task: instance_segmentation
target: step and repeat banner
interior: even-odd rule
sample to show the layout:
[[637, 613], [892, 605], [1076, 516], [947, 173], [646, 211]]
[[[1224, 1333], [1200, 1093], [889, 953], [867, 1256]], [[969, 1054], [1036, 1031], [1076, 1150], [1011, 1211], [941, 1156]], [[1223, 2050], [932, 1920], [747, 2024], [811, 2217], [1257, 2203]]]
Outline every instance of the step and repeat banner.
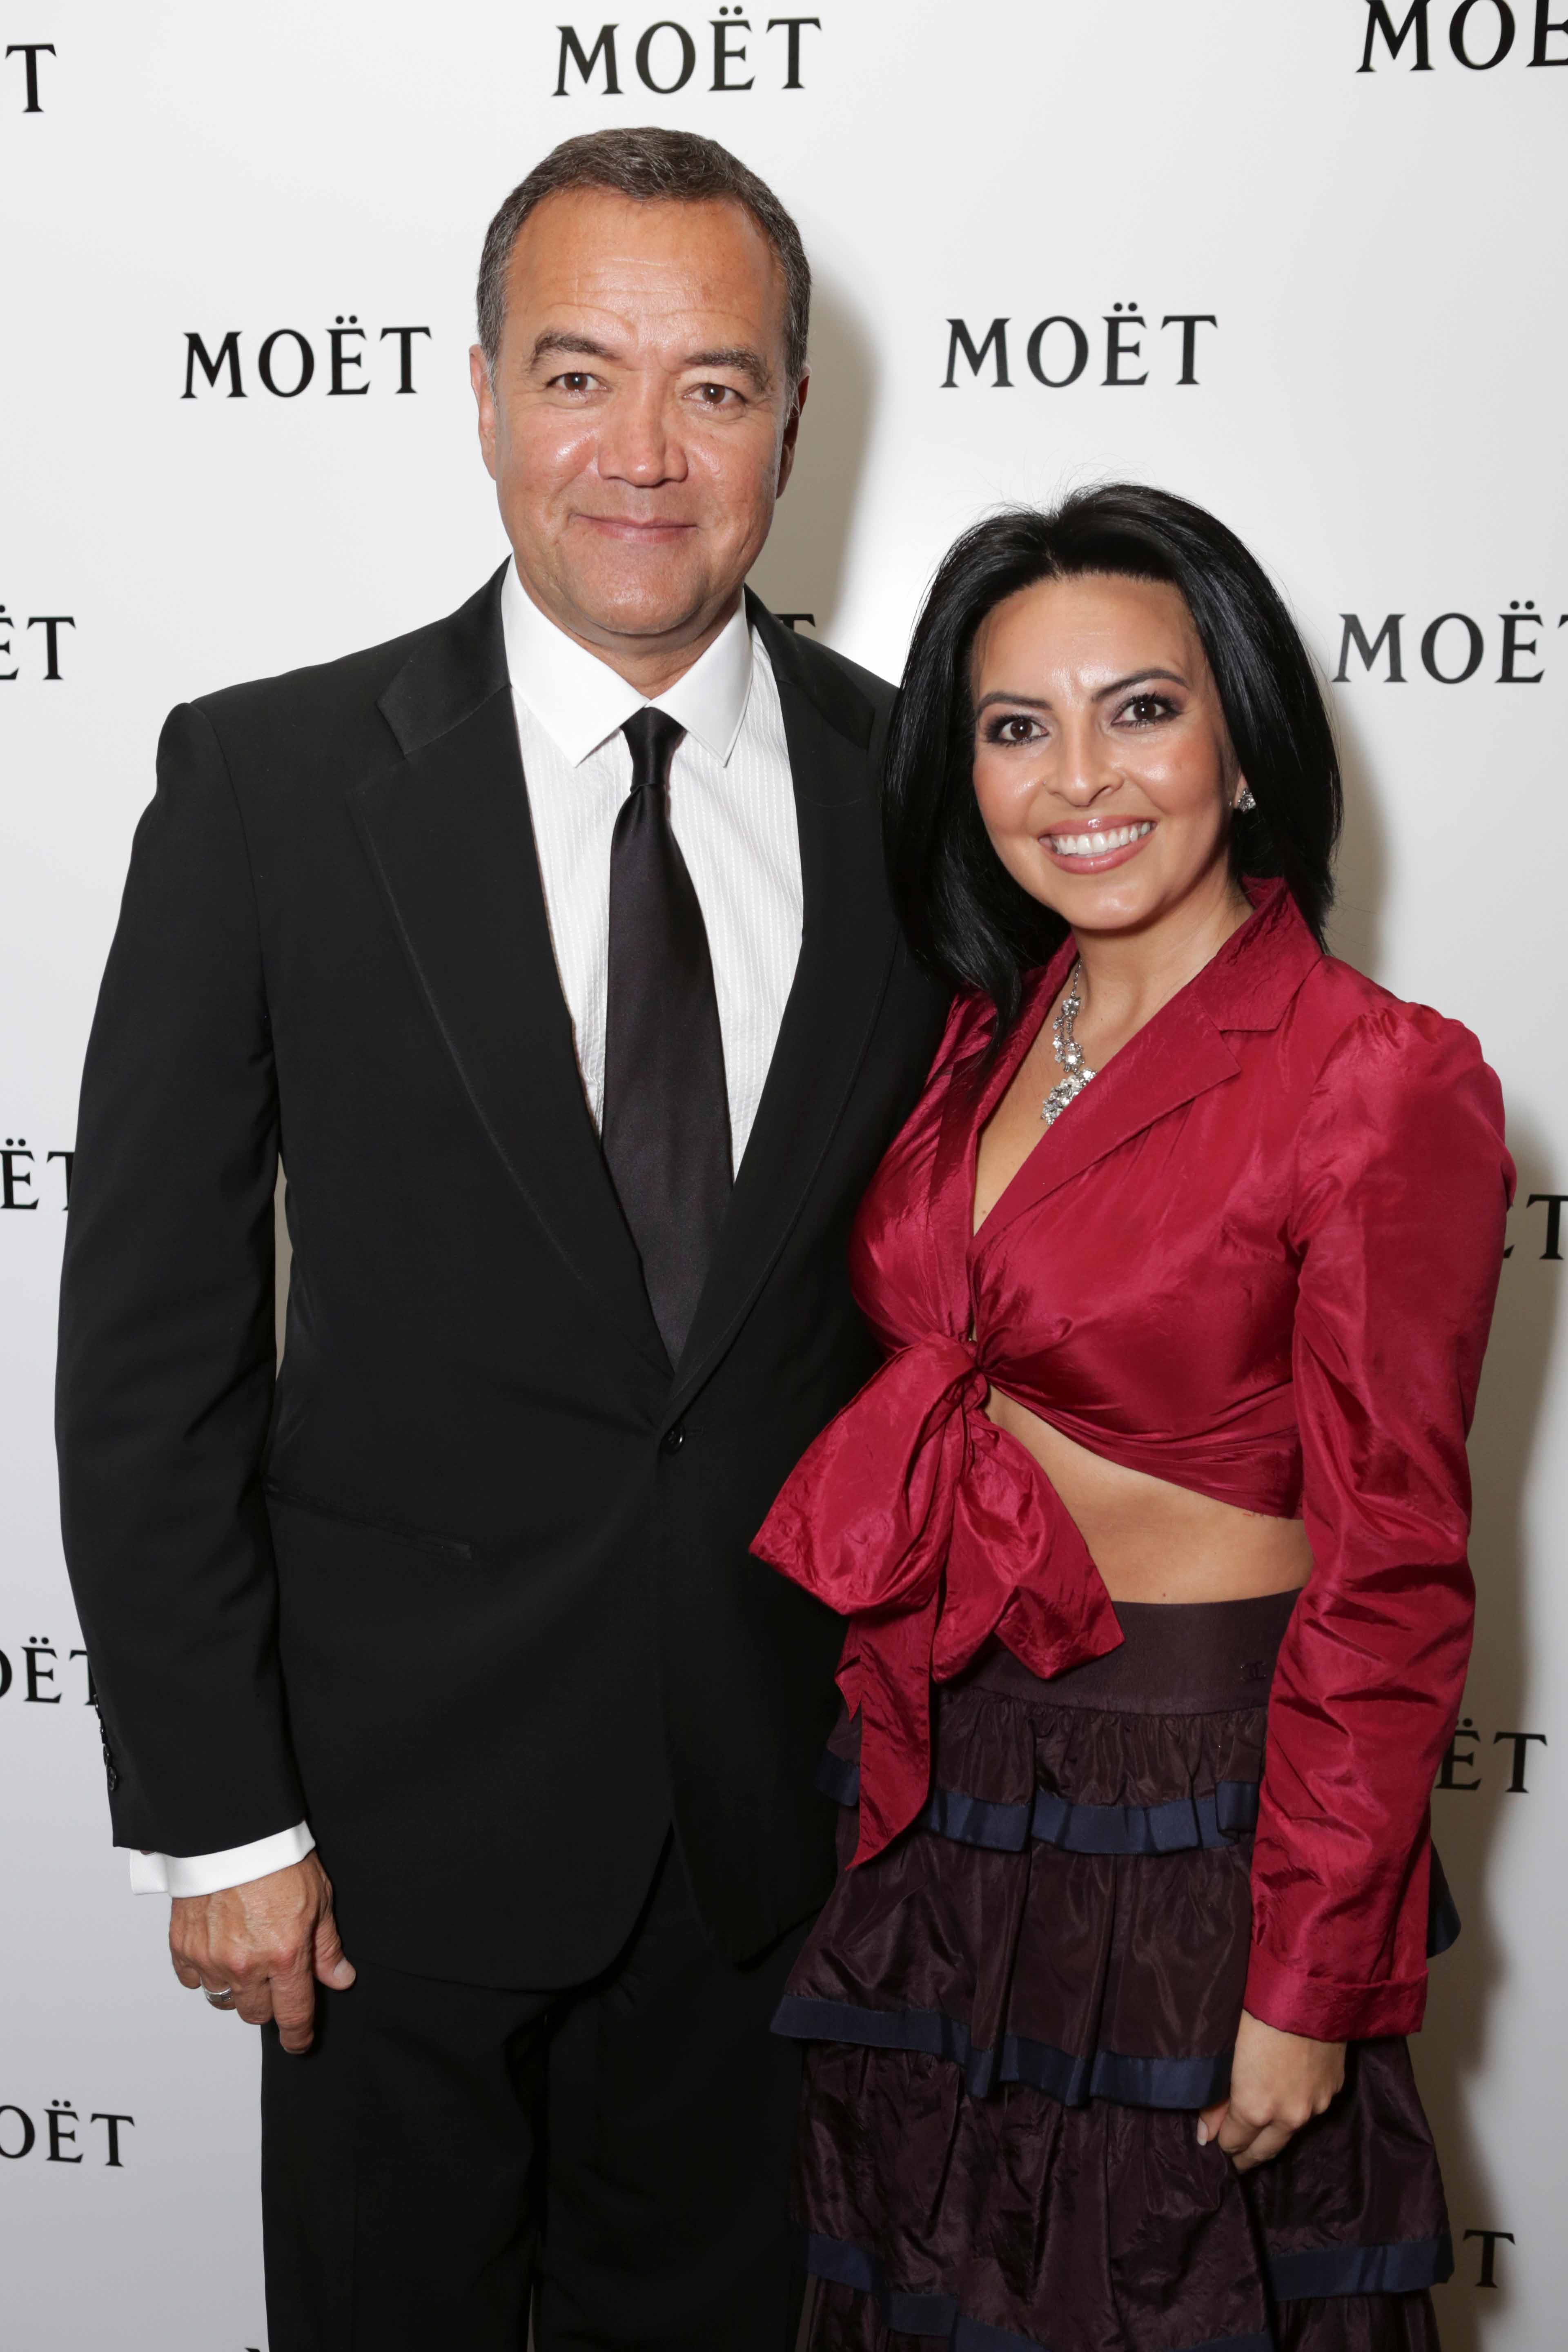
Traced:
[[176, 1988], [163, 1952], [166, 1905], [132, 1896], [108, 1832], [89, 1674], [60, 1559], [50, 1422], [55, 1305], [82, 1051], [163, 714], [188, 695], [371, 644], [452, 608], [504, 552], [467, 385], [473, 278], [485, 224], [505, 192], [561, 137], [607, 123], [668, 122], [721, 138], [770, 181], [798, 216], [818, 279], [800, 464], [755, 583], [778, 610], [892, 677], [924, 583], [951, 536], [987, 506], [1109, 477], [1152, 479], [1214, 507], [1281, 582], [1329, 680], [1350, 801], [1334, 943], [1388, 985], [1470, 1024], [1502, 1076], [1521, 1183], [1474, 1444], [1479, 1636], [1462, 1721], [1433, 1803], [1466, 1932], [1439, 1964], [1417, 2062], [1448, 2174], [1458, 2266], [1438, 2305], [1449, 2352], [1540, 2352], [1560, 2340], [1564, 1900], [1561, 1850], [1568, 1681], [1568, 1362], [1558, 1313], [1568, 1244], [1568, 1095], [1561, 1025], [1568, 864], [1568, 539], [1562, 427], [1561, 172], [1568, 119], [1568, 0], [792, 0], [799, 14], [686, 0], [460, 0], [215, 9], [204, 0], [0, 0], [0, 154], [5, 257], [0, 346], [0, 961], [5, 1008], [0, 1061], [0, 2339], [11, 2352], [261, 2352], [255, 2038]]

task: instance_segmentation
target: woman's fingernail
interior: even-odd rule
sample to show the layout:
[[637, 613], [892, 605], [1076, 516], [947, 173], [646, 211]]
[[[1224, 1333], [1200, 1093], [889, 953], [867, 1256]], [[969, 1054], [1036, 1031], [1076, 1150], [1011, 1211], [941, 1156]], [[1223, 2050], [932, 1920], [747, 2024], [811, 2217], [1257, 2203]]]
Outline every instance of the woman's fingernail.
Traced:
[[1200, 2118], [1197, 2124], [1196, 2131], [1197, 2140], [1200, 2147], [1206, 2145], [1209, 2137], [1208, 2129], [1205, 2123]]

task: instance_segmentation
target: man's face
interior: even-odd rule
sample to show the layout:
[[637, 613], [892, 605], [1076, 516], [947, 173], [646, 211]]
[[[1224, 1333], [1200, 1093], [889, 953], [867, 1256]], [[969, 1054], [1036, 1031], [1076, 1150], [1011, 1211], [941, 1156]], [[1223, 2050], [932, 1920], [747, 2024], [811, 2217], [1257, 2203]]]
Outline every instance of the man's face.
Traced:
[[732, 203], [637, 202], [604, 190], [574, 190], [548, 197], [523, 225], [509, 263], [504, 331], [492, 382], [478, 346], [470, 355], [482, 449], [521, 576], [536, 600], [564, 629], [602, 651], [636, 656], [681, 649], [721, 625], [769, 530], [775, 501], [789, 476], [804, 386], [789, 383], [784, 363], [785, 284], [773, 250], [743, 208]]

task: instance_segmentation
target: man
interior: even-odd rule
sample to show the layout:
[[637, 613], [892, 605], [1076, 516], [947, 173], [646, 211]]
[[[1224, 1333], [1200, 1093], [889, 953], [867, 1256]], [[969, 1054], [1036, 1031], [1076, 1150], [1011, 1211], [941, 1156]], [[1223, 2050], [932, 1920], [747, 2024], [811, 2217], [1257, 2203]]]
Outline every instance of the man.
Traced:
[[[767, 187], [711, 142], [652, 129], [566, 142], [507, 199], [486, 239], [473, 369], [480, 442], [516, 559], [455, 614], [384, 647], [183, 706], [166, 726], [88, 1056], [62, 1313], [59, 1427], [67, 1549], [100, 1690], [115, 1835], [174, 1896], [170, 1941], [180, 1982], [263, 2026], [264, 2188], [271, 2352], [491, 2352], [589, 2346], [777, 2347], [786, 2336], [792, 2063], [768, 2019], [831, 1866], [828, 1808], [813, 1792], [838, 1627], [747, 1549], [783, 1475], [874, 1361], [847, 1291], [844, 1244], [858, 1198], [928, 1065], [942, 1006], [900, 942], [882, 877], [874, 780], [889, 690], [772, 618], [743, 587], [793, 465], [805, 386], [809, 274], [794, 224]], [[274, 1384], [272, 1198], [281, 1150], [293, 1253], [285, 1355]]]

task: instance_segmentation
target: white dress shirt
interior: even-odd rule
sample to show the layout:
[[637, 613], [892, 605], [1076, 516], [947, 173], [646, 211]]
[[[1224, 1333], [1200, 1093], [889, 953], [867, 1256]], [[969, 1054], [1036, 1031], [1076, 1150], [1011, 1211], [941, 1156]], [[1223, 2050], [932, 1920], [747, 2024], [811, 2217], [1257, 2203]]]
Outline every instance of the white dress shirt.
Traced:
[[[671, 761], [669, 818], [702, 910], [714, 974], [728, 1092], [733, 1166], [738, 1170], [752, 1126], [798, 960], [802, 920], [801, 853], [780, 698], [764, 649], [755, 642], [742, 606], [695, 665], [653, 703], [687, 730]], [[509, 671], [551, 936], [587, 1101], [596, 1127], [603, 1121], [611, 835], [632, 780], [631, 751], [621, 730], [646, 700], [614, 670], [566, 635], [531, 601], [509, 568], [500, 600]]]
[[[799, 956], [804, 900], [795, 797], [779, 693], [764, 647], [753, 636], [742, 605], [695, 665], [653, 703], [686, 730], [671, 761], [668, 814], [703, 914], [711, 957], [725, 1065], [733, 1165], [738, 1171], [751, 1133]], [[647, 699], [610, 667], [563, 633], [530, 599], [510, 566], [501, 589], [501, 617], [516, 722], [552, 944], [588, 1108], [598, 1128], [604, 1108], [611, 835], [632, 779], [631, 751], [621, 730]], [[242, 1847], [192, 1858], [131, 1853], [132, 1892], [200, 1896], [300, 1861], [315, 1842], [303, 1823]]]

